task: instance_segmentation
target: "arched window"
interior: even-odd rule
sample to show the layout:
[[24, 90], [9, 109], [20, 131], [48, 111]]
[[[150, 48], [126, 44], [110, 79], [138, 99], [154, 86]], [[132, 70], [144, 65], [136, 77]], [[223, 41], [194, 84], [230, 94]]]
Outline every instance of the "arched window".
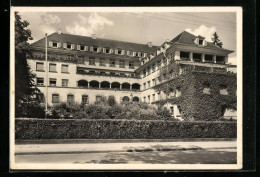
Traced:
[[139, 102], [139, 97], [135, 96], [134, 98], [133, 96], [133, 101], [135, 102]]
[[122, 101], [129, 101], [130, 100], [128, 96], [124, 96], [122, 99]]
[[87, 88], [88, 86], [88, 81], [84, 80], [79, 80], [78, 83], [78, 87], [80, 87]]
[[122, 85], [122, 89], [129, 90], [130, 90], [130, 84], [128, 83], [123, 83]]
[[90, 81], [90, 88], [99, 88], [99, 82], [94, 80], [95, 81]]
[[132, 85], [132, 89], [135, 90], [140, 90], [140, 84], [136, 83], [135, 83], [133, 84]]
[[110, 83], [108, 81], [105, 81], [101, 82], [101, 88], [110, 88]]
[[114, 82], [111, 84], [111, 88], [116, 89], [120, 89], [120, 83], [116, 82]]

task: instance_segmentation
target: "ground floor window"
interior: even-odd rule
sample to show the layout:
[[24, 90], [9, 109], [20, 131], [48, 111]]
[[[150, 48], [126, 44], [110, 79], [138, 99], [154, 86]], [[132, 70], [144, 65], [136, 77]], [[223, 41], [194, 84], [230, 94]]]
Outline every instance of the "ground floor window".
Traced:
[[74, 95], [67, 95], [67, 102], [70, 103], [74, 103]]
[[125, 101], [129, 101], [130, 100], [128, 96], [124, 96], [122, 100]]
[[89, 102], [88, 95], [82, 95], [82, 104], [88, 104]]
[[52, 103], [59, 103], [59, 94], [52, 94]]

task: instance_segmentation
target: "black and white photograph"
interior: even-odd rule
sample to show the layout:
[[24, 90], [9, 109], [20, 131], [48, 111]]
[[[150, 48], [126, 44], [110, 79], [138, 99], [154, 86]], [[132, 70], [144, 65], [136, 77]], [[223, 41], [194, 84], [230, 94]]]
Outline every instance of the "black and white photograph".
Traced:
[[242, 156], [242, 110], [242, 7], [236, 7], [41, 7], [11, 7], [10, 64], [10, 169], [15, 170], [156, 170], [231, 170], [243, 168]]

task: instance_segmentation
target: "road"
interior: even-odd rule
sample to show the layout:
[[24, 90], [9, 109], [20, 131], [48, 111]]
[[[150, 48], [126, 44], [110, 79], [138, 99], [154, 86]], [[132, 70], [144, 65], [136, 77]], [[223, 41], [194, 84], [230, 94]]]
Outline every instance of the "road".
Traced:
[[15, 155], [15, 163], [57, 163], [80, 164], [87, 164], [91, 163], [104, 164], [236, 164], [236, 157], [237, 155], [236, 148], [229, 148], [216, 148], [193, 150], [178, 150], [162, 151], [140, 152], [88, 152], [61, 154], [30, 154], [32, 155], [25, 154]]

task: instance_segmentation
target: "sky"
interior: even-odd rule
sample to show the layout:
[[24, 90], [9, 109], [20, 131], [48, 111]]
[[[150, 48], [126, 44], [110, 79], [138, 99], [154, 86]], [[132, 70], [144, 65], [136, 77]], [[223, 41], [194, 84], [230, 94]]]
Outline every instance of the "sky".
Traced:
[[229, 63], [236, 64], [236, 45], [237, 41], [236, 36], [236, 12], [77, 12], [19, 12], [23, 20], [28, 21], [30, 25], [28, 27], [32, 32], [33, 39], [30, 43], [34, 42], [44, 37], [45, 33], [49, 35], [61, 28], [62, 33], [77, 34], [75, 35], [90, 36], [95, 33], [100, 38], [110, 39], [130, 42], [146, 44], [151, 41], [153, 45], [161, 45], [164, 41], [172, 39], [185, 30], [195, 35], [205, 36], [207, 41], [211, 41], [211, 38], [214, 32], [218, 32], [219, 38], [223, 43], [223, 48], [235, 51], [229, 55]]

